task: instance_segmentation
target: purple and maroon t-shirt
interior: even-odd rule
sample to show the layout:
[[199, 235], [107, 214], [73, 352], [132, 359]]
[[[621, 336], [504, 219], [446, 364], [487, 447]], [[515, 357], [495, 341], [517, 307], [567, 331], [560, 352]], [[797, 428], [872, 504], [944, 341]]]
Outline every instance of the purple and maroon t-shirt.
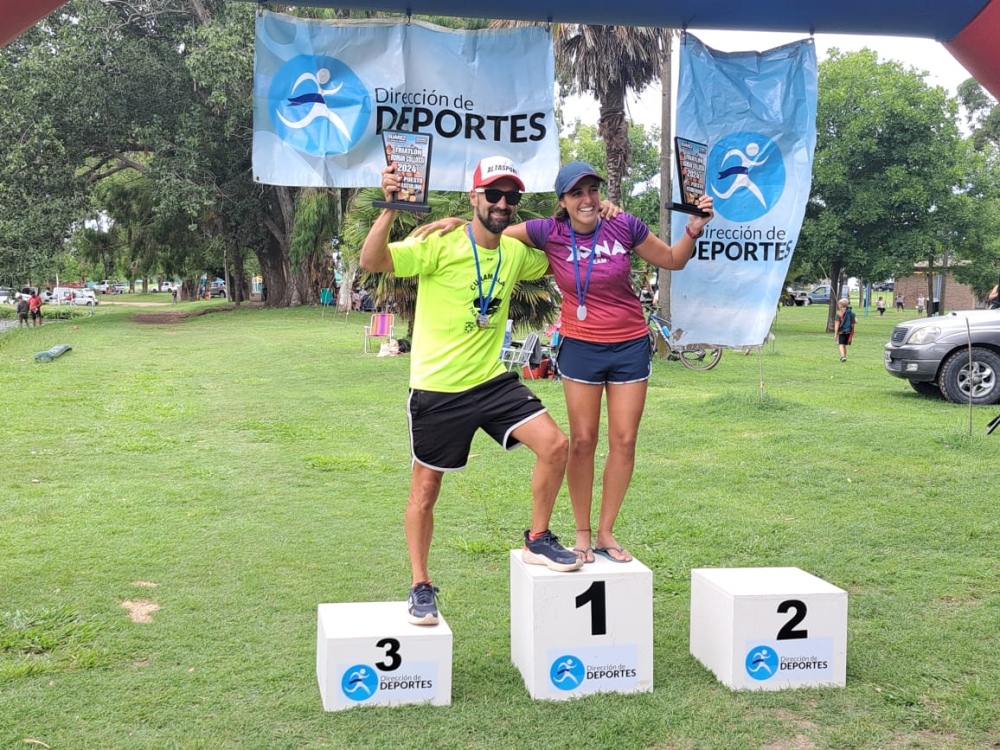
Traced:
[[[585, 234], [576, 233], [577, 259], [574, 263], [569, 221], [559, 221], [553, 218], [526, 221], [526, 230], [532, 245], [543, 250], [548, 258], [556, 283], [563, 296], [560, 332], [562, 336], [590, 342], [609, 343], [632, 340], [647, 334], [648, 330], [644, 312], [631, 280], [631, 251], [645, 240], [649, 233], [648, 227], [634, 216], [623, 213], [611, 221], [602, 220], [597, 229], [596, 251], [588, 285], [587, 270], [595, 233]], [[577, 292], [577, 273], [587, 312], [585, 320], [578, 320], [577, 309], [580, 303]]]

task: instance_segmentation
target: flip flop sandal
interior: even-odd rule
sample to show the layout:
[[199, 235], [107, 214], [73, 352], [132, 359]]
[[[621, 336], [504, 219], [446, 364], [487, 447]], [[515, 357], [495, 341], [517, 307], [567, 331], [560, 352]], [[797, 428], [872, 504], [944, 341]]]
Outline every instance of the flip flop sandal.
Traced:
[[[631, 556], [623, 547], [620, 546], [616, 547], [602, 547], [594, 548], [594, 552], [615, 563], [626, 563], [631, 562], [633, 558]], [[622, 556], [629, 555], [626, 559], [619, 559], [611, 555], [612, 550]]]
[[574, 547], [571, 550], [583, 559], [584, 564], [590, 564], [595, 562], [594, 554], [594, 550], [591, 546], [584, 549]]

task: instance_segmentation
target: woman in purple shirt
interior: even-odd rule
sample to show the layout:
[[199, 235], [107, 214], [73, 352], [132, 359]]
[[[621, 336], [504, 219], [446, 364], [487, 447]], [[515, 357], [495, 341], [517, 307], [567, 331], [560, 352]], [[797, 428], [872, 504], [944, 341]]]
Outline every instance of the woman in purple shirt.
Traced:
[[[712, 216], [712, 198], [703, 195], [697, 204], [708, 216], [691, 216], [682, 238], [671, 247], [655, 236], [641, 220], [624, 212], [609, 219], [602, 218], [600, 183], [605, 181], [588, 163], [570, 162], [561, 168], [554, 183], [560, 206], [555, 216], [509, 226], [503, 233], [544, 251], [563, 298], [557, 365], [562, 378], [569, 422], [570, 442], [567, 482], [576, 521], [576, 553], [587, 562], [593, 562], [595, 552], [614, 562], [629, 563], [633, 557], [614, 536], [614, 526], [634, 469], [635, 448], [651, 370], [651, 355], [646, 317], [631, 281], [631, 256], [633, 252], [652, 265], [669, 270], [682, 270], [694, 251], [695, 242]], [[596, 454], [602, 401], [606, 393], [608, 416], [608, 454], [603, 471], [601, 500], [596, 535], [592, 533], [591, 516]], [[448, 219], [421, 227], [421, 235], [452, 226]]]

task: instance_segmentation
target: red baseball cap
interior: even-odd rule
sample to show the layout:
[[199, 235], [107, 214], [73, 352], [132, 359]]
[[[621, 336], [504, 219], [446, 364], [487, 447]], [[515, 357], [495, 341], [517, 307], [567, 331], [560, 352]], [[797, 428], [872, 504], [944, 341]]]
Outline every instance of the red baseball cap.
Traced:
[[493, 156], [482, 159], [477, 166], [473, 178], [473, 189], [487, 186], [500, 179], [507, 178], [514, 180], [521, 192], [525, 192], [525, 186], [513, 161], [506, 157], [500, 156]]

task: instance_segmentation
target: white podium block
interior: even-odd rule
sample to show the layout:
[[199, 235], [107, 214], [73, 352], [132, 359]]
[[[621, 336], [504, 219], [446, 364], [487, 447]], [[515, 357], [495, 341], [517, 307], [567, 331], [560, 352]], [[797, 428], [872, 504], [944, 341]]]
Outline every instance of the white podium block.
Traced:
[[846, 683], [847, 624], [847, 592], [798, 568], [730, 568], [726, 569], [692, 569], [689, 652], [731, 689], [770, 690], [804, 687], [831, 686], [843, 687]]
[[652, 571], [636, 559], [625, 565], [614, 563], [598, 556], [595, 562], [570, 573], [550, 571], [547, 567], [524, 563], [519, 549], [510, 551], [511, 637], [511, 660], [521, 673], [531, 698], [565, 700], [594, 692], [650, 692], [653, 687], [652, 607]]
[[340, 710], [360, 705], [398, 705], [428, 702], [435, 705], [451, 705], [453, 634], [442, 616], [437, 626], [419, 626], [408, 623], [406, 602], [371, 602], [367, 603], [326, 603], [318, 605], [317, 674], [324, 711]]

